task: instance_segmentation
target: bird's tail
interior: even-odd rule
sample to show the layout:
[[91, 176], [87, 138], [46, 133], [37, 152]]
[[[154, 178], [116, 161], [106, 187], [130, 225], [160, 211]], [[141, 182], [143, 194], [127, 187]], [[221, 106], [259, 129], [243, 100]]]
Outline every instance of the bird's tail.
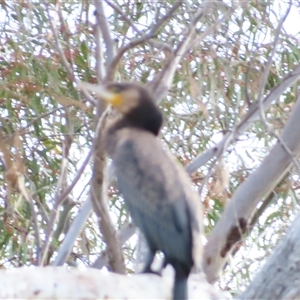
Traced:
[[188, 299], [187, 292], [187, 283], [188, 275], [190, 275], [185, 273], [187, 272], [183, 272], [180, 270], [176, 270], [175, 277], [174, 285], [173, 290], [173, 300], [184, 300]]

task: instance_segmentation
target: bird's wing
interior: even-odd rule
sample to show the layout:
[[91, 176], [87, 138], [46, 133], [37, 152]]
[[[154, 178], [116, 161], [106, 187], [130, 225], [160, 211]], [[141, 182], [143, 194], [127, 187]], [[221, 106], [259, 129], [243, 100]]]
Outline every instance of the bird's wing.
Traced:
[[185, 193], [187, 191], [182, 187], [182, 183], [178, 174], [178, 170], [168, 156], [162, 149], [160, 144], [154, 136], [138, 132], [134, 136], [131, 131], [130, 137], [124, 135], [118, 144], [113, 159], [115, 163], [118, 184], [135, 222], [155, 245], [162, 245], [163, 248], [178, 247], [178, 255], [182, 255], [183, 251], [190, 251], [192, 238], [187, 201]]

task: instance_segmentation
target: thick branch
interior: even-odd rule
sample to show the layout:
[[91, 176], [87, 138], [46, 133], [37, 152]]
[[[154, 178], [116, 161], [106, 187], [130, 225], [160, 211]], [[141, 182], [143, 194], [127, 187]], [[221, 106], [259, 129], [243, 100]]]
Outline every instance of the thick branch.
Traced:
[[[232, 132], [225, 135], [222, 141], [213, 147], [209, 149], [195, 158], [187, 167], [187, 172], [191, 174], [199, 168], [207, 163], [211, 159], [218, 155], [227, 149], [227, 146], [237, 139], [240, 135], [246, 131], [253, 122], [259, 119], [260, 113], [259, 109], [260, 105], [257, 101], [251, 105], [251, 106], [248, 112], [240, 123], [236, 127]], [[265, 110], [271, 105], [273, 101], [279, 98], [284, 92], [288, 88], [300, 78], [300, 65], [299, 65], [283, 79], [280, 84], [273, 88], [263, 101], [263, 109]]]
[[[98, 270], [89, 268], [85, 270], [60, 268], [56, 267], [38, 268], [20, 268], [13, 271], [0, 270], [0, 298], [3, 299], [101, 299], [171, 299], [173, 277], [167, 276], [162, 277], [151, 274], [143, 274], [130, 277], [112, 273], [104, 274]], [[194, 281], [191, 277], [189, 283], [189, 294], [191, 299], [229, 299], [228, 295], [216, 290], [213, 286], [209, 285], [202, 276], [197, 276]]]
[[102, 130], [105, 126], [105, 122], [107, 117], [107, 113], [104, 113], [98, 123], [94, 144], [95, 151], [93, 173], [91, 183], [91, 198], [94, 210], [98, 218], [99, 226], [101, 232], [105, 243], [106, 243], [110, 269], [114, 272], [125, 274], [126, 270], [124, 260], [121, 243], [118, 236], [108, 209], [107, 198], [107, 183], [104, 178], [106, 167], [106, 158], [104, 153], [103, 144], [101, 143], [102, 135]]
[[[290, 167], [293, 161], [300, 153], [300, 100], [298, 99], [294, 109], [284, 129], [280, 140], [283, 142], [278, 141], [259, 167], [239, 186], [213, 231], [204, 250], [204, 256], [203, 267], [209, 281], [212, 282], [216, 280], [219, 272], [225, 264], [227, 258], [236, 242], [240, 240], [241, 236], [246, 230], [253, 213], [258, 203], [269, 194], [276, 185], [284, 176]], [[287, 152], [286, 148], [295, 155], [293, 156]]]
[[259, 273], [251, 283], [247, 290], [240, 295], [238, 299], [266, 299], [264, 300], [273, 299], [300, 299], [300, 282], [299, 278], [300, 268], [300, 238], [299, 240], [300, 232], [300, 215], [298, 215], [292, 224], [286, 235], [277, 247], [272, 255]]

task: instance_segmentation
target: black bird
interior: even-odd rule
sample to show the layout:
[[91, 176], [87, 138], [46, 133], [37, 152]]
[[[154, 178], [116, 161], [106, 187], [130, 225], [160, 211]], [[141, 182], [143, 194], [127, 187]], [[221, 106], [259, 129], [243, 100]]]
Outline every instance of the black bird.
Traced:
[[165, 264], [171, 264], [175, 270], [175, 279], [173, 291], [173, 299], [187, 299], [187, 280], [193, 266], [199, 267], [202, 254], [201, 231], [201, 209], [199, 197], [191, 188], [191, 183], [184, 169], [178, 166], [169, 155], [164, 151], [160, 142], [157, 138], [163, 121], [163, 117], [150, 92], [143, 85], [132, 83], [111, 83], [105, 87], [97, 86], [81, 82], [79, 87], [96, 93], [102, 99], [111, 104], [116, 110], [122, 114], [122, 118], [117, 118], [109, 124], [104, 137], [105, 148], [108, 154], [113, 159], [119, 189], [131, 214], [133, 220], [143, 233], [150, 249], [144, 272], [151, 272], [151, 266], [156, 252], [160, 250], [165, 255]]

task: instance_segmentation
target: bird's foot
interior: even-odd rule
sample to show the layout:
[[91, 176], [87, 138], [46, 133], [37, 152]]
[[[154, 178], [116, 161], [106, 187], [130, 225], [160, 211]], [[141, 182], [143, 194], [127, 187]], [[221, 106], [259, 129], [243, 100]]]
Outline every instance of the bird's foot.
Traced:
[[148, 273], [157, 275], [161, 277], [162, 276], [162, 272], [160, 271], [153, 271], [150, 267], [146, 267], [139, 273], [143, 274]]

